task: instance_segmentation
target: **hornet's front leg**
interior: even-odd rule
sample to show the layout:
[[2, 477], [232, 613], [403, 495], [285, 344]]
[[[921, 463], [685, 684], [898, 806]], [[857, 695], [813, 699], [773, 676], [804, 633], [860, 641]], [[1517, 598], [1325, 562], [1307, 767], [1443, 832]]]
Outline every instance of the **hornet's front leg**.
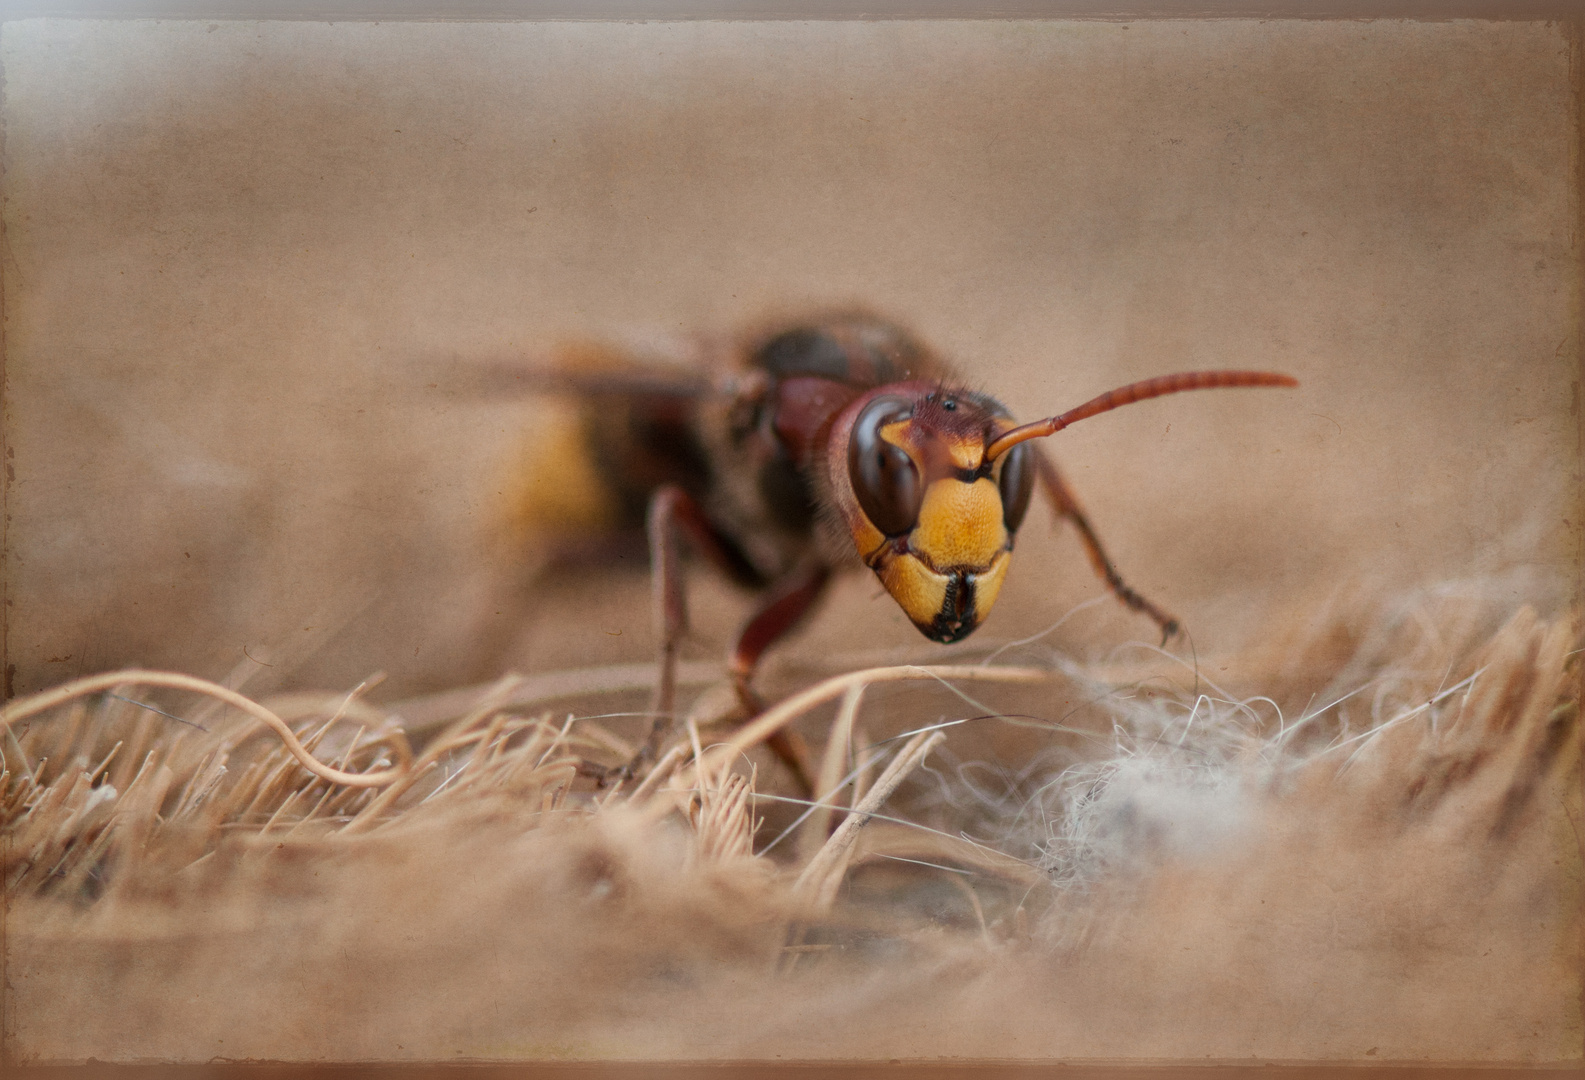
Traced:
[[714, 526], [698, 503], [677, 485], [665, 485], [653, 494], [648, 511], [647, 526], [651, 562], [652, 608], [658, 644], [659, 677], [649, 708], [653, 717], [650, 732], [638, 759], [652, 758], [672, 725], [675, 705], [678, 651], [688, 623], [685, 591], [680, 556], [679, 533], [686, 536], [695, 549], [733, 579], [750, 586], [763, 586], [764, 580], [734, 543]]
[[1141, 612], [1157, 623], [1163, 633], [1162, 644], [1166, 644], [1179, 630], [1178, 620], [1137, 593], [1125, 583], [1109, 558], [1083, 511], [1052, 460], [1043, 452], [1037, 450], [1034, 455], [1042, 488], [1057, 514], [1072, 521], [1079, 533], [1096, 573], [1105, 581], [1116, 597], [1130, 609]]
[[[753, 674], [765, 650], [791, 631], [808, 612], [822, 593], [830, 577], [830, 568], [822, 562], [810, 560], [794, 569], [772, 586], [767, 596], [742, 630], [730, 656], [730, 668], [737, 696], [747, 716], [751, 718], [763, 710], [763, 705], [750, 686]], [[769, 737], [768, 745], [791, 770], [805, 791], [812, 794], [814, 775], [807, 746], [797, 733], [783, 729]]]
[[[652, 573], [652, 601], [658, 644], [659, 675], [650, 708], [653, 718], [647, 740], [629, 769], [655, 757], [674, 720], [676, 690], [676, 668], [681, 641], [687, 630], [686, 596], [680, 557], [679, 536], [686, 536], [693, 547], [731, 578], [746, 586], [763, 588], [767, 583], [731, 540], [710, 521], [698, 503], [680, 488], [670, 484], [656, 491], [647, 514]], [[792, 629], [822, 593], [830, 572], [823, 563], [811, 562], [799, 566], [771, 586], [767, 596], [741, 632], [729, 658], [735, 691], [749, 719], [763, 709], [748, 684], [763, 652]], [[790, 769], [804, 788], [813, 790], [808, 751], [796, 734], [783, 732], [769, 738], [768, 745]]]

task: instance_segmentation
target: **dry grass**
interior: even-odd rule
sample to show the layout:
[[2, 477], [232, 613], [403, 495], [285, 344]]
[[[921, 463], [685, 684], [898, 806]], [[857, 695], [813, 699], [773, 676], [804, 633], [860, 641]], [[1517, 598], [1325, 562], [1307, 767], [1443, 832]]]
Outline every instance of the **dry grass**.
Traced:
[[[1568, 616], [1541, 617], [1490, 581], [1362, 610], [1342, 606], [1216, 665], [1264, 692], [1240, 695], [1186, 665], [1187, 694], [1162, 675], [1178, 663], [1155, 653], [1129, 668], [1047, 656], [1041, 668], [878, 669], [829, 679], [716, 745], [691, 722], [647, 775], [603, 786], [596, 775], [632, 756], [631, 719], [554, 714], [526, 700], [524, 679], [428, 702], [466, 709], [410, 753], [399, 718], [353, 694], [288, 696], [240, 707], [234, 690], [144, 674], [86, 682], [7, 709], [3, 811], [12, 1048], [23, 1060], [273, 1058], [975, 1057], [1554, 1060], [1579, 1055], [1579, 629]], [[995, 712], [977, 696], [1032, 679], [1101, 707], [1110, 724], [1048, 724], [1051, 753], [1020, 770], [956, 758], [957, 720]], [[815, 801], [796, 816], [753, 746], [775, 727], [839, 697]], [[866, 690], [906, 677], [949, 682], [968, 704], [954, 716], [873, 743], [865, 733]], [[307, 771], [289, 742], [323, 764]]]

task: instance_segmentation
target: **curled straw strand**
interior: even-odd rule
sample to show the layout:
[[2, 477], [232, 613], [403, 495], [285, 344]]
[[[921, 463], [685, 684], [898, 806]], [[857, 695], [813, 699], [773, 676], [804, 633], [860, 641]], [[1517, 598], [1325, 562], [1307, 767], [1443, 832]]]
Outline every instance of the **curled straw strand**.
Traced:
[[[412, 770], [412, 757], [402, 740], [392, 740], [400, 762], [392, 768], [366, 773], [348, 772], [322, 764], [303, 745], [284, 720], [273, 711], [220, 684], [180, 673], [130, 669], [86, 677], [14, 702], [0, 711], [0, 729], [9, 730], [15, 723], [71, 700], [130, 684], [185, 690], [215, 698], [244, 712], [273, 729], [302, 767], [325, 781], [352, 787], [384, 787], [407, 777]], [[1052, 673], [1038, 668], [996, 668], [912, 665], [865, 670], [831, 678], [785, 700], [743, 727], [733, 738], [705, 755], [713, 765], [721, 765], [778, 731], [806, 711], [857, 686], [894, 681], [919, 680], [1031, 683], [1046, 680]], [[701, 760], [700, 771], [709, 771]]]
[[918, 680], [1018, 683], [1033, 683], [1050, 679], [1054, 673], [1046, 669], [1026, 667], [975, 667], [940, 665], [924, 666], [907, 665], [869, 669], [830, 678], [786, 699], [741, 728], [732, 738], [711, 748], [696, 765], [696, 775], [703, 777], [725, 768], [740, 754], [785, 727], [803, 713], [826, 701], [839, 697], [852, 687], [883, 682]]
[[375, 772], [361, 773], [343, 771], [323, 764], [306, 749], [284, 720], [267, 708], [222, 685], [180, 673], [131, 669], [86, 677], [14, 702], [0, 712], [0, 727], [9, 730], [15, 723], [43, 712], [72, 699], [102, 692], [115, 687], [133, 684], [191, 691], [217, 699], [246, 713], [273, 729], [291, 753], [305, 769], [328, 782], [353, 787], [383, 787], [405, 776], [411, 767], [411, 755], [403, 740], [391, 741], [400, 760], [396, 766]]

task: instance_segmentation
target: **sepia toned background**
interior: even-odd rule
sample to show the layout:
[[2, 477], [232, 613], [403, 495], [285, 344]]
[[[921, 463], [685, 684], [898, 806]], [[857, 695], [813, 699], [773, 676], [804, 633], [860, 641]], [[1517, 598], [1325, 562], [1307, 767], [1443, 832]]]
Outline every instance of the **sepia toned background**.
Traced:
[[[971, 640], [949, 650], [926, 642], [865, 572], [841, 578], [809, 624], [771, 655], [763, 683], [774, 696], [826, 674], [889, 660], [974, 659], [1068, 619], [1018, 661], [1080, 659], [1127, 698], [1176, 682], [1197, 712], [1203, 677], [1298, 714], [1332, 681], [1360, 690], [1355, 720], [1438, 694], [1510, 616], [1510, 667], [1538, 664], [1529, 603], [1559, 654], [1579, 591], [1578, 38], [1549, 22], [1052, 21], [374, 23], [15, 19], [0, 24], [4, 139], [5, 694], [14, 696], [123, 664], [177, 669], [241, 684], [251, 696], [311, 686], [344, 692], [378, 670], [377, 704], [519, 672], [648, 659], [654, 643], [642, 556], [547, 567], [550, 539], [510, 533], [514, 501], [559, 504], [579, 480], [544, 448], [567, 423], [566, 403], [478, 393], [470, 363], [546, 360], [559, 343], [591, 339], [663, 354], [835, 307], [861, 306], [908, 325], [1024, 419], [1051, 414], [1125, 381], [1199, 367], [1260, 367], [1297, 375], [1298, 390], [1202, 393], [1141, 404], [1064, 431], [1051, 445], [1130, 584], [1182, 618], [1189, 633], [1156, 656], [1154, 626], [1106, 601], [1072, 534], [1031, 513], [998, 608]], [[529, 827], [510, 801], [401, 845], [295, 837], [292, 851], [239, 827], [234, 850], [264, 852], [212, 891], [151, 866], [145, 905], [19, 898], [8, 937], [4, 1037], [15, 1059], [892, 1056], [1551, 1061], [1579, 1057], [1577, 788], [1532, 785], [1543, 808], [1499, 844], [1472, 783], [1427, 810], [1455, 762], [1432, 734], [1375, 774], [1266, 785], [1233, 809], [1167, 782], [1136, 828], [1145, 871], [1057, 897], [1030, 929], [965, 922], [973, 950], [927, 919], [946, 951], [874, 952], [790, 982], [766, 974], [783, 944], [773, 859], [701, 862], [684, 829], [643, 833], [590, 813], [590, 835]], [[956, 728], [899, 814], [948, 803], [947, 825], [996, 839], [994, 814], [1036, 806], [1061, 749], [1049, 730]], [[693, 574], [694, 661], [720, 658], [750, 600], [704, 571]], [[1114, 722], [1078, 681], [993, 705], [1101, 729]], [[946, 691], [874, 691], [864, 708], [876, 736], [935, 720]], [[1507, 760], [1500, 707], [1467, 765]], [[625, 907], [587, 904], [609, 861]], [[1005, 850], [1036, 865], [1034, 846], [1008, 822]]]
[[[1577, 373], [1573, 103], [1568, 38], [1556, 23], [988, 22], [385, 24], [21, 20], [4, 24], [8, 692], [21, 693], [115, 664], [148, 664], [220, 676], [255, 657], [264, 682], [342, 686], [384, 669], [391, 694], [522, 670], [649, 655], [649, 617], [641, 573], [553, 575], [531, 602], [502, 603], [512, 572], [486, 543], [541, 405], [430, 386], [429, 363], [538, 356], [568, 337], [646, 343], [698, 331], [729, 332], [833, 305], [863, 305], [908, 324], [1024, 418], [1060, 410], [1124, 380], [1202, 366], [1260, 366], [1297, 374], [1300, 391], [1215, 393], [1138, 406], [1065, 432], [1054, 447], [1130, 582], [1183, 617], [1201, 650], [1237, 645], [1274, 605], [1305, 604], [1362, 580], [1395, 588], [1522, 563], [1569, 575], [1576, 548]], [[1034, 633], [1098, 590], [1073, 538], [1033, 516], [985, 643]], [[843, 581], [795, 648], [925, 644], [866, 576]], [[744, 609], [744, 598], [696, 574], [700, 658], [716, 656]], [[1148, 626], [1101, 606], [1073, 618], [1056, 639], [1079, 652], [1148, 636]]]

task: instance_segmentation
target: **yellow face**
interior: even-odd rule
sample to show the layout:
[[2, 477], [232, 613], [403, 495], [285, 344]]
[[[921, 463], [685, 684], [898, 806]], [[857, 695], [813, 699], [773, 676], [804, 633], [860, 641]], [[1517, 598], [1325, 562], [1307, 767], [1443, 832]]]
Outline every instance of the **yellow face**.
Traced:
[[972, 400], [939, 393], [929, 400], [878, 399], [860, 411], [851, 427], [848, 478], [855, 512], [845, 514], [858, 551], [902, 609], [927, 637], [945, 643], [962, 640], [982, 622], [1000, 594], [1013, 543], [1004, 501], [1005, 465], [987, 470], [983, 454], [988, 441], [1007, 426]]

